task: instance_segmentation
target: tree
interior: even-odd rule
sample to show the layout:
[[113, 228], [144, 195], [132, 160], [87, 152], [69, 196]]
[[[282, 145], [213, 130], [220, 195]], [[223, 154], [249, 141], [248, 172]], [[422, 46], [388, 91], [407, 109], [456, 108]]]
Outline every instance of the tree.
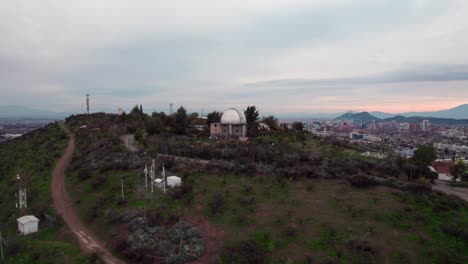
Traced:
[[295, 122], [292, 124], [292, 128], [295, 130], [299, 131], [303, 131], [304, 127], [304, 124], [301, 122]]
[[132, 110], [131, 109], [131, 114], [136, 113], [142, 113], [140, 111], [140, 107], [137, 105], [136, 104]]
[[163, 124], [160, 118], [156, 116], [157, 117], [151, 117], [146, 120], [145, 124], [146, 128], [146, 132], [150, 135], [152, 135], [160, 133], [163, 127]]
[[210, 125], [212, 123], [219, 123], [221, 119], [221, 113], [216, 111], [214, 111], [210, 113], [207, 116], [207, 124]]
[[259, 118], [259, 112], [256, 108], [255, 106], [248, 106], [246, 110], [244, 110], [244, 112], [246, 119], [247, 124], [250, 128]]
[[417, 150], [414, 152], [413, 161], [420, 165], [430, 166], [433, 160], [435, 160], [437, 157], [436, 151], [432, 146], [428, 145], [420, 145]]
[[175, 133], [178, 134], [184, 134], [185, 132], [185, 128], [187, 125], [187, 114], [186, 110], [182, 105], [177, 111], [175, 114]]
[[453, 181], [455, 181], [459, 178], [461, 178], [463, 177], [465, 173], [466, 167], [463, 161], [461, 160], [459, 160], [456, 164], [451, 167], [450, 170], [452, 176]]
[[271, 130], [277, 130], [278, 128], [278, 119], [271, 115], [267, 117], [265, 117], [263, 118], [263, 122], [269, 126]]

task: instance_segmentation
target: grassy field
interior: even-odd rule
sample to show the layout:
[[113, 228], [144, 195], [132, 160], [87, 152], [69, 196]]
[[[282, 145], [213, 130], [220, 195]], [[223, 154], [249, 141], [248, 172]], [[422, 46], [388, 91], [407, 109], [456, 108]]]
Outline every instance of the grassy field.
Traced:
[[[274, 178], [195, 173], [184, 175], [184, 184], [193, 184], [193, 194], [176, 201], [170, 193], [163, 196], [159, 190], [152, 194], [145, 191], [143, 177], [137, 172], [124, 172], [112, 171], [105, 174], [105, 182], [96, 188], [95, 182], [98, 172], [85, 181], [73, 180], [75, 195], [79, 201], [78, 206], [85, 220], [92, 221], [95, 229], [100, 231], [102, 236], [110, 238], [118, 234], [118, 228], [107, 220], [106, 215], [115, 210], [122, 212], [130, 208], [151, 209], [164, 205], [169, 213], [177, 214], [180, 209], [184, 217], [199, 216], [208, 219], [213, 225], [224, 233], [223, 240], [226, 247], [235, 246], [244, 241], [255, 240], [261, 247], [265, 255], [266, 262], [279, 263], [335, 262], [342, 263], [462, 263], [467, 260], [468, 232], [465, 227], [468, 222], [468, 208], [463, 202], [434, 194], [413, 194], [383, 187], [361, 189], [353, 187], [345, 181], [333, 180], [319, 180], [279, 181]], [[125, 182], [126, 204], [120, 203], [120, 177], [126, 175]], [[218, 260], [230, 263], [221, 252]]]
[[[5, 143], [0, 144], [0, 209], [0, 227], [4, 236], [10, 239], [9, 247], [5, 249], [5, 263], [88, 263], [90, 258], [82, 255], [73, 237], [61, 221], [56, 216], [51, 204], [50, 188], [51, 180], [51, 171], [66, 147], [67, 137], [56, 123], [45, 128], [34, 131], [19, 138]], [[40, 219], [40, 232], [24, 237], [16, 237], [16, 218], [31, 213]], [[20, 211], [15, 207], [16, 202], [15, 193], [18, 189], [18, 183], [15, 176], [19, 171], [23, 171], [25, 176], [25, 182], [28, 194], [28, 208]], [[57, 219], [55, 223], [45, 220], [44, 213]]]

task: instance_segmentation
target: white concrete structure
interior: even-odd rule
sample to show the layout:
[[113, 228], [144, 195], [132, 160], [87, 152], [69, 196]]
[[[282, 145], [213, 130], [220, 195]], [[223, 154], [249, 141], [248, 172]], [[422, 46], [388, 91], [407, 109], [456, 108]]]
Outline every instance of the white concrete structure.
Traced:
[[170, 176], [168, 177], [167, 178], [167, 185], [169, 188], [180, 187], [182, 183], [182, 181], [180, 177], [176, 176]]
[[154, 186], [160, 189], [163, 189], [164, 187], [164, 180], [160, 178], [158, 178], [154, 180]]
[[27, 215], [17, 219], [18, 226], [18, 230], [21, 234], [22, 235], [26, 235], [37, 232], [38, 231], [39, 219], [32, 215]]

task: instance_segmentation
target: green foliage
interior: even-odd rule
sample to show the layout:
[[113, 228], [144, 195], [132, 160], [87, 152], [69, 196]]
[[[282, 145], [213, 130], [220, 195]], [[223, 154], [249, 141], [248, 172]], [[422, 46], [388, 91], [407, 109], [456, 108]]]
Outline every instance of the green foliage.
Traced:
[[429, 145], [422, 145], [418, 147], [418, 149], [414, 152], [413, 161], [414, 161], [419, 164], [427, 166], [431, 165], [431, 162], [437, 158], [436, 150], [431, 146]]
[[264, 117], [262, 121], [263, 122], [269, 126], [271, 130], [277, 130], [278, 128], [278, 119], [275, 117], [271, 115], [267, 117]]
[[450, 171], [453, 177], [453, 181], [455, 181], [460, 178], [462, 178], [465, 174], [466, 168], [465, 163], [461, 160], [460, 160], [454, 164], [450, 169]]
[[173, 131], [177, 134], [183, 134], [185, 133], [185, 129], [188, 124], [187, 119], [187, 113], [185, 108], [181, 106], [177, 111], [175, 114], [175, 131]]
[[239, 263], [252, 264], [257, 264], [266, 263], [267, 259], [266, 260], [266, 255], [261, 245], [255, 240], [245, 240], [229, 246], [225, 247], [223, 250], [221, 258], [223, 264], [235, 264]]
[[256, 106], [248, 106], [247, 109], [244, 110], [245, 118], [246, 116], [247, 125], [250, 127], [252, 127], [252, 124], [256, 122], [258, 120], [259, 116], [259, 112], [256, 108]]
[[69, 237], [61, 234], [59, 223], [48, 227], [51, 223], [44, 220], [43, 213], [54, 216], [54, 211], [51, 206], [50, 186], [51, 182], [51, 172], [67, 145], [67, 138], [58, 124], [51, 124], [46, 127], [29, 133], [11, 141], [0, 144], [0, 227], [4, 237], [7, 232], [7, 227], [13, 227], [9, 234], [14, 233], [16, 218], [20, 216], [15, 206], [16, 201], [15, 194], [18, 188], [16, 175], [20, 169], [30, 175], [25, 183], [28, 191], [28, 208], [22, 210], [21, 215], [32, 214], [38, 217], [41, 221], [40, 229], [38, 233], [24, 237], [10, 237], [11, 241], [9, 248], [4, 247], [5, 263], [64, 263], [66, 258], [75, 263], [87, 263], [86, 257], [80, 255], [79, 247], [71, 240], [63, 241]]
[[162, 130], [164, 127], [164, 126], [161, 120], [158, 116], [154, 116], [156, 117], [148, 117], [145, 123], [146, 132], [150, 135], [159, 134]]
[[335, 228], [331, 226], [327, 225], [323, 225], [320, 234], [319, 238], [315, 240], [313, 244], [313, 248], [317, 249], [326, 250], [330, 250], [334, 251], [335, 248], [340, 245], [346, 240], [347, 236], [344, 232], [340, 232]]
[[212, 112], [207, 115], [207, 124], [210, 125], [212, 123], [219, 123], [221, 119], [221, 115], [223, 115], [219, 112], [215, 111]]
[[292, 128], [295, 130], [299, 131], [303, 131], [304, 127], [304, 124], [301, 122], [295, 122], [292, 124]]

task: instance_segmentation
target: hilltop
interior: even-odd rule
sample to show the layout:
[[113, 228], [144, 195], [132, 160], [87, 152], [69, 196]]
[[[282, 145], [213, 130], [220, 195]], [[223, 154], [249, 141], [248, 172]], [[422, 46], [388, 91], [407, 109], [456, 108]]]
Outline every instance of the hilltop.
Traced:
[[[60, 220], [51, 205], [50, 185], [51, 181], [50, 173], [66, 146], [67, 142], [67, 137], [56, 123], [29, 133], [7, 142], [0, 143], [0, 230], [8, 243], [8, 247], [4, 247], [5, 263], [64, 263], [68, 262], [77, 263], [90, 263], [93, 258], [82, 254], [74, 238], [69, 232], [67, 228]], [[40, 219], [40, 232], [26, 237], [15, 236], [17, 228], [16, 218], [30, 213]], [[17, 199], [15, 195], [19, 187], [19, 183], [15, 176], [19, 173], [27, 189], [28, 208], [19, 210], [16, 207]]]
[[[202, 135], [188, 129], [184, 134], [173, 134], [170, 123], [153, 134], [140, 130], [150, 117], [135, 113], [125, 117], [131, 131], [135, 131], [139, 152], [130, 152], [120, 138], [125, 130], [122, 118], [115, 115], [74, 116], [66, 120], [67, 125], [76, 133], [77, 151], [69, 171], [70, 190], [75, 200], [80, 201], [76, 206], [85, 221], [97, 225], [96, 232], [122, 253], [121, 257], [136, 261], [149, 262], [140, 252], [159, 252], [159, 257], [169, 253], [154, 244], [143, 245], [152, 239], [135, 236], [143, 232], [132, 223], [138, 219], [152, 227], [170, 232], [178, 223], [178, 217], [196, 229], [202, 237], [211, 237], [202, 244], [205, 249], [202, 259], [238, 262], [256, 258], [259, 263], [281, 261], [304, 262], [310, 261], [321, 262], [332, 261], [340, 263], [357, 262], [375, 263], [388, 262], [401, 263], [440, 262], [449, 255], [460, 260], [467, 257], [462, 253], [467, 241], [443, 230], [462, 227], [468, 216], [468, 208], [462, 200], [430, 192], [430, 184], [423, 178], [430, 177], [425, 169], [413, 169], [413, 175], [420, 175], [418, 181], [408, 180], [411, 172], [409, 161], [404, 161], [401, 168], [391, 159], [382, 161], [361, 157], [362, 147], [344, 142], [314, 138], [298, 131], [274, 131], [259, 133], [247, 143], [230, 140], [217, 142], [208, 140]], [[158, 189], [153, 193], [146, 188], [142, 172], [144, 164], [154, 157], [156, 162], [156, 171], [160, 172], [164, 163], [166, 171], [183, 178], [183, 188], [169, 191], [165, 196]], [[448, 221], [446, 213], [430, 209], [445, 206], [451, 215]], [[122, 177], [124, 185], [124, 200], [119, 190]], [[449, 228], [446, 221], [453, 223]]]
[[367, 122], [380, 121], [380, 119], [366, 112], [354, 113], [350, 112], [342, 115], [335, 119], [338, 120], [350, 120], [356, 122]]
[[[419, 167], [411, 161], [392, 157], [382, 160], [360, 156], [366, 148], [348, 142], [317, 138], [299, 129], [287, 130], [257, 131], [247, 143], [234, 140], [210, 141], [206, 132], [191, 128], [191, 124], [200, 122], [195, 116], [188, 115], [184, 129], [180, 130], [175, 122], [180, 116], [147, 115], [138, 111], [121, 116], [101, 113], [68, 117], [64, 124], [75, 136], [76, 148], [70, 165], [67, 170], [67, 186], [73, 202], [73, 207], [83, 222], [120, 258], [129, 262], [153, 263], [155, 258], [171, 263], [182, 263], [197, 259], [202, 263], [218, 262], [227, 263], [382, 263], [439, 263], [449, 260], [462, 263], [467, 260], [468, 237], [465, 224], [468, 220], [468, 205], [462, 200], [431, 191], [430, 183], [431, 175], [424, 165]], [[45, 211], [54, 216], [54, 210], [50, 208], [50, 170], [64, 149], [67, 138], [55, 123], [42, 130], [31, 133], [0, 146], [2, 164], [18, 164], [2, 168], [1, 175], [13, 175], [19, 165], [43, 166], [39, 177], [34, 177], [30, 199], [41, 196], [40, 203], [31, 205], [30, 212], [40, 216]], [[157, 177], [164, 166], [167, 174], [180, 176], [183, 181], [182, 188], [170, 189], [164, 194], [156, 188], [153, 192], [145, 186], [143, 168], [155, 158]], [[22, 249], [36, 247], [26, 242], [30, 239], [45, 244], [46, 239], [56, 239], [60, 232], [44, 229], [36, 235], [23, 238], [24, 244], [17, 245]], [[29, 250], [34, 253], [19, 253], [9, 250], [9, 256], [16, 260], [23, 257], [36, 257], [43, 260], [55, 257], [51, 251]], [[77, 254], [75, 242], [67, 238], [70, 255], [85, 262], [91, 259]], [[2, 180], [2, 202], [12, 200], [8, 194], [14, 192], [13, 184], [4, 185]], [[129, 149], [123, 139], [126, 132], [135, 136], [135, 148]], [[40, 155], [34, 159], [36, 153], [56, 153], [43, 162]], [[60, 252], [62, 244], [52, 244], [47, 247]], [[5, 215], [4, 219], [13, 218], [13, 207]], [[64, 227], [58, 224], [55, 230]]]

